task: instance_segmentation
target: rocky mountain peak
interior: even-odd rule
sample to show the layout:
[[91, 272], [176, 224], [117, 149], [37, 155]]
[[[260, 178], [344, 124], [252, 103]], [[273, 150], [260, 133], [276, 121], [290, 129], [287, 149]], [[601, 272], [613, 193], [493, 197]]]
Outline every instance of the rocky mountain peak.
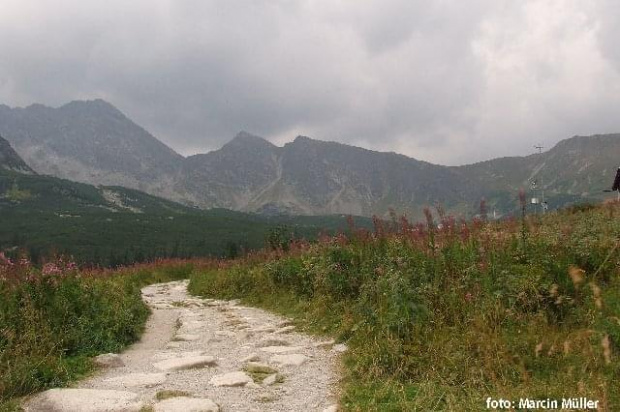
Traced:
[[102, 99], [97, 99], [93, 100], [78, 100], [72, 101], [60, 107], [59, 110], [63, 112], [74, 113], [79, 115], [102, 116], [109, 116], [125, 118], [125, 115], [113, 105]]
[[254, 148], [258, 147], [273, 148], [277, 147], [270, 142], [263, 138], [259, 136], [254, 135], [244, 131], [241, 131], [230, 141], [221, 148], [230, 148], [249, 147]]

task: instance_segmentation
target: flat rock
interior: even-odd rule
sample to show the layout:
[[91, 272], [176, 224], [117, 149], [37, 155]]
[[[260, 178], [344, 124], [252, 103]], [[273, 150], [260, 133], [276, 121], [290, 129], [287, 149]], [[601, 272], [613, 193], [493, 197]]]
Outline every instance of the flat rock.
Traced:
[[157, 361], [161, 360], [165, 360], [175, 358], [184, 358], [200, 356], [207, 356], [204, 351], [194, 351], [182, 352], [170, 350], [168, 351], [163, 351], [157, 352], [152, 355], [152, 359]]
[[205, 323], [201, 321], [192, 320], [190, 321], [182, 321], [182, 329], [185, 329], [189, 331], [193, 331], [201, 328], [205, 326]]
[[173, 339], [176, 341], [195, 341], [201, 338], [200, 337], [199, 335], [187, 334], [178, 334], [180, 335], [175, 335]]
[[238, 371], [216, 376], [211, 379], [210, 382], [213, 386], [220, 387], [233, 387], [244, 386], [250, 383], [254, 380], [244, 372]]
[[203, 302], [203, 300], [202, 299], [192, 298], [187, 298], [186, 297], [185, 302], [189, 303], [193, 303], [202, 304]]
[[277, 334], [286, 334], [290, 333], [295, 330], [296, 327], [294, 326], [286, 326], [276, 330], [274, 333]]
[[260, 327], [259, 327], [252, 329], [253, 332], [258, 333], [271, 333], [276, 331], [276, 328], [272, 326], [262, 326]]
[[281, 353], [295, 351], [303, 350], [303, 348], [302, 347], [294, 346], [271, 346], [267, 347], [261, 348], [261, 350], [269, 353]]
[[346, 352], [348, 349], [347, 345], [343, 344], [337, 344], [333, 346], [333, 350], [336, 352], [341, 353]]
[[166, 381], [167, 377], [166, 373], [135, 373], [116, 377], [105, 379], [105, 382], [114, 384], [118, 384], [122, 386], [131, 388], [134, 387], [145, 387], [147, 388], [156, 386], [162, 384]]
[[216, 331], [215, 334], [215, 336], [222, 337], [235, 337], [236, 335], [236, 333], [231, 331]]
[[175, 397], [156, 403], [153, 408], [155, 412], [218, 412], [220, 409], [218, 405], [210, 399], [202, 398]]
[[116, 368], [125, 366], [123, 361], [120, 356], [121, 355], [110, 353], [106, 353], [108, 354], [103, 354], [98, 356], [93, 359], [93, 361], [97, 366], [109, 368]]
[[178, 342], [170, 342], [166, 344], [166, 348], [171, 349], [177, 349], [181, 347], [181, 344]]
[[266, 386], [270, 386], [275, 384], [277, 380], [277, 373], [275, 373], [268, 376], [264, 379], [262, 383]]
[[338, 406], [336, 405], [331, 405], [322, 410], [324, 411], [322, 412], [338, 412]]
[[241, 360], [242, 363], [251, 362], [260, 360], [260, 356], [259, 355], [255, 353], [251, 353], [251, 354], [247, 356]]
[[285, 366], [300, 366], [304, 364], [308, 359], [305, 355], [299, 354], [287, 354], [285, 355], [276, 355], [271, 358], [271, 362], [279, 364]]
[[138, 398], [137, 394], [125, 391], [85, 389], [51, 389], [40, 394], [25, 407], [26, 412], [139, 412], [144, 405]]
[[254, 333], [248, 330], [244, 330], [246, 331], [242, 331], [236, 334], [237, 338], [241, 340], [247, 340], [253, 337], [254, 335]]
[[156, 369], [164, 371], [175, 371], [200, 368], [208, 366], [215, 366], [216, 364], [215, 358], [211, 356], [193, 356], [189, 357], [185, 357], [169, 359], [158, 362], [153, 365]]
[[215, 301], [209, 301], [205, 303], [206, 306], [213, 307], [219, 306], [223, 305], [219, 302]]

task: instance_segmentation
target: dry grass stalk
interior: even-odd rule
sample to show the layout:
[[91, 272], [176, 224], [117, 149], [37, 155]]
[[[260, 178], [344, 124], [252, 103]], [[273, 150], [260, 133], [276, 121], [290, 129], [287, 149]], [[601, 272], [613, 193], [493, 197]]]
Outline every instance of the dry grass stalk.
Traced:
[[568, 270], [569, 274], [574, 286], [577, 287], [582, 283], [584, 282], [585, 278], [585, 271], [577, 266], [571, 265]]

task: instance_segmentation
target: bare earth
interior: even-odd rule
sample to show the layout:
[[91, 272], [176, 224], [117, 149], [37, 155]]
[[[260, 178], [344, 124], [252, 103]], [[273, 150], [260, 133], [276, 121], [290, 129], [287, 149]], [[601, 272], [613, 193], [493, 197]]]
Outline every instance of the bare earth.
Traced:
[[[234, 302], [195, 298], [187, 295], [187, 280], [148, 286], [142, 290], [143, 297], [153, 310], [141, 341], [131, 347], [118, 357], [110, 356], [107, 360], [110, 366], [70, 389], [54, 389], [35, 396], [25, 406], [27, 411], [36, 412], [47, 411], [85, 412], [140, 411], [171, 412], [240, 411], [336, 411], [337, 358], [344, 347], [330, 342], [323, 342], [294, 331], [294, 327], [285, 319], [255, 308], [241, 306]], [[177, 391], [174, 398], [158, 401], [155, 396], [163, 391]]]

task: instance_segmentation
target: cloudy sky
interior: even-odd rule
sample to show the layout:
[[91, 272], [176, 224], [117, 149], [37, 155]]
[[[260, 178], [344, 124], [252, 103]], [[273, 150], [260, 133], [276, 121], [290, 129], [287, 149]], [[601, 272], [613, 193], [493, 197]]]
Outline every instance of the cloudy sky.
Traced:
[[620, 2], [616, 0], [259, 0], [1, 0], [0, 9], [0, 103], [23, 107], [35, 102], [58, 106], [75, 99], [104, 98], [180, 153], [189, 154], [216, 149], [243, 129], [282, 145], [300, 134], [323, 140], [332, 140], [377, 150], [392, 151], [441, 164], [462, 164], [500, 156], [530, 154], [538, 142], [548, 147], [572, 135], [620, 132]]

